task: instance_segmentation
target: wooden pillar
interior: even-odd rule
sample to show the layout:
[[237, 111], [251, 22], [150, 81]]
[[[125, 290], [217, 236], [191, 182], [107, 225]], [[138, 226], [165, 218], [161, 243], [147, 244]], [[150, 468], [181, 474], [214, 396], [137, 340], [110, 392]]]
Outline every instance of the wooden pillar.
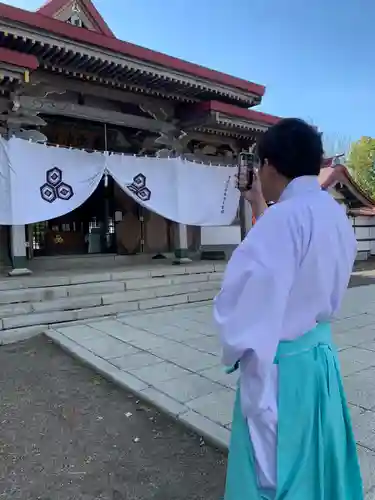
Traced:
[[33, 273], [27, 266], [28, 262], [27, 260], [26, 237], [26, 232], [25, 225], [11, 225], [10, 236], [11, 257], [12, 269], [9, 273], [10, 276], [18, 276], [29, 275]]
[[10, 230], [9, 226], [0, 226], [0, 270], [3, 268], [9, 267], [11, 265], [10, 256], [10, 243], [9, 238]]
[[[26, 225], [12, 225], [10, 228], [10, 247], [12, 270], [8, 274], [11, 276], [20, 276], [33, 274], [32, 272], [27, 266], [28, 262], [26, 240]], [[8, 129], [8, 138], [20, 132], [20, 130], [9, 126]], [[29, 139], [34, 140], [32, 136], [32, 130], [26, 131], [29, 135]], [[9, 182], [9, 189], [11, 193], [10, 180]], [[27, 161], [26, 157], [24, 161]]]
[[252, 226], [252, 209], [250, 203], [243, 198], [241, 198], [240, 203], [240, 218], [241, 236], [241, 240], [243, 240], [246, 236], [250, 230]]
[[183, 224], [177, 223], [176, 226], [177, 230], [175, 236], [175, 259], [173, 263], [177, 265], [184, 264], [192, 262], [188, 255], [188, 243], [187, 226]]

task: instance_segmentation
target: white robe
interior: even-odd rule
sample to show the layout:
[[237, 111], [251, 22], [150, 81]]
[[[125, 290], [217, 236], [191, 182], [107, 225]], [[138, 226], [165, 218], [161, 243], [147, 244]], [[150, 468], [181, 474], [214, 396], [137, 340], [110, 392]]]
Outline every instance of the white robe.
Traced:
[[268, 208], [233, 254], [227, 266], [221, 290], [214, 302], [214, 318], [219, 328], [223, 350], [223, 363], [229, 366], [240, 360], [240, 380], [242, 411], [247, 419], [255, 455], [259, 487], [276, 488], [277, 394], [277, 367], [273, 362], [279, 341], [295, 339], [315, 327], [317, 323], [330, 321], [339, 308], [349, 280], [356, 254], [357, 244], [353, 230], [343, 208], [326, 192], [321, 190], [317, 178], [305, 176], [295, 179], [287, 186], [278, 203]]

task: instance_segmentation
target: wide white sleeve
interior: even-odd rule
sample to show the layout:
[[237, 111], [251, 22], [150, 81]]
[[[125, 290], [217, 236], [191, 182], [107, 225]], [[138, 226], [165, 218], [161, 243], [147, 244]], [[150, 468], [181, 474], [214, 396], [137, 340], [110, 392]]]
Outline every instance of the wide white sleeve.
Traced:
[[297, 225], [281, 205], [270, 208], [251, 230], [243, 242], [234, 252], [225, 272], [221, 291], [214, 300], [214, 319], [219, 329], [223, 351], [223, 363], [229, 367], [250, 354], [254, 358], [254, 370], [260, 363], [263, 367], [272, 364], [282, 332], [283, 319], [295, 273], [300, 259], [298, 229]]

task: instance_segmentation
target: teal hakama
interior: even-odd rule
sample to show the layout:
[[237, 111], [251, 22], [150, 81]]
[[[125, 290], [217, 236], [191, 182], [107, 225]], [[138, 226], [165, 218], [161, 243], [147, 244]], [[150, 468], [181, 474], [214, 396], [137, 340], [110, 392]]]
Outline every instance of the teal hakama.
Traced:
[[258, 489], [253, 451], [247, 423], [241, 411], [239, 388], [235, 403], [224, 500], [363, 500], [362, 483], [351, 422], [341, 379], [337, 354], [331, 340], [331, 328], [329, 324], [319, 324], [316, 328], [293, 341], [280, 341], [274, 362], [279, 367], [278, 412], [277, 472], [277, 490], [272, 492], [262, 491]]

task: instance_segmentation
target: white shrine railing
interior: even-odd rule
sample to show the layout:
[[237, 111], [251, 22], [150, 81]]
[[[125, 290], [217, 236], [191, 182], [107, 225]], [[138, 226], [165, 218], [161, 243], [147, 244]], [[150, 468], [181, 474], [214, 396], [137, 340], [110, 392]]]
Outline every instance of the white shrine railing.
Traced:
[[359, 216], [353, 217], [353, 215], [350, 219], [357, 239], [358, 245], [358, 260], [367, 260], [370, 256], [375, 255], [375, 216]]

